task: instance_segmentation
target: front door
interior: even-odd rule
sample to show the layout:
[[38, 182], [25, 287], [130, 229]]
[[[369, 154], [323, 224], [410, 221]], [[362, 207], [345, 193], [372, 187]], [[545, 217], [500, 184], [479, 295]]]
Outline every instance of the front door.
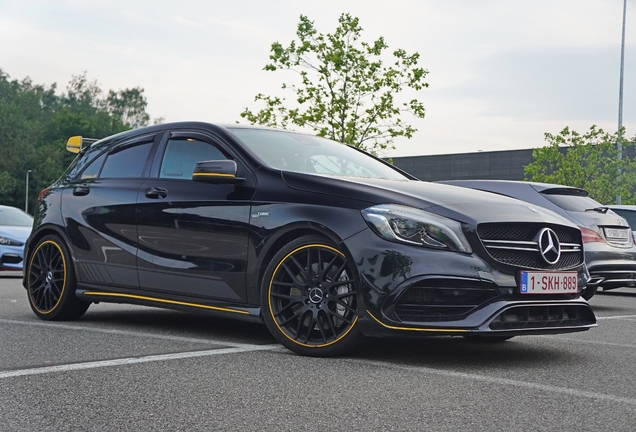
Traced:
[[139, 251], [137, 257], [140, 287], [144, 291], [213, 299], [241, 303], [246, 302], [245, 279], [247, 264], [247, 250], [250, 201], [254, 191], [251, 177], [242, 185], [200, 183], [192, 180], [192, 173], [197, 162], [207, 160], [234, 159], [226, 149], [212, 138], [200, 134], [181, 131], [172, 133], [160, 147], [161, 157], [156, 159], [160, 164], [158, 172], [144, 183], [139, 193], [137, 218]]

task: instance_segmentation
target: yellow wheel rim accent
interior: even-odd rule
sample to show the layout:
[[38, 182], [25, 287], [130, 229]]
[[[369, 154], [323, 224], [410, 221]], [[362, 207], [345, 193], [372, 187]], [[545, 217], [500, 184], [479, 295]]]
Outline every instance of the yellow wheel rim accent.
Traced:
[[[67, 267], [64, 254], [60, 246], [54, 240], [48, 240], [41, 243], [33, 253], [29, 264], [28, 285], [28, 293], [30, 301], [34, 308], [40, 313], [46, 316], [56, 310], [60, 303], [66, 289], [67, 275]], [[63, 277], [62, 288], [56, 303], [47, 311], [43, 311], [37, 306], [32, 294], [31, 288], [32, 280], [31, 282], [33, 263], [38, 253], [44, 246], [49, 244], [54, 246], [58, 251], [62, 261], [63, 273]]]
[[320, 348], [329, 346], [334, 344], [346, 337], [354, 327], [358, 320], [357, 313], [354, 320], [349, 327], [346, 332], [345, 332], [334, 340], [327, 343], [316, 345], [312, 345], [300, 342], [290, 337], [281, 327], [278, 323], [272, 308], [272, 286], [275, 278], [282, 264], [291, 256], [297, 252], [306, 249], [315, 247], [324, 248], [332, 251], [344, 258], [346, 261], [346, 257], [342, 252], [335, 248], [324, 244], [308, 244], [310, 245], [305, 245], [293, 250], [284, 257], [277, 265], [272, 275], [268, 288], [268, 307], [269, 313], [274, 323], [282, 335], [283, 335], [292, 342], [298, 345], [309, 348]]

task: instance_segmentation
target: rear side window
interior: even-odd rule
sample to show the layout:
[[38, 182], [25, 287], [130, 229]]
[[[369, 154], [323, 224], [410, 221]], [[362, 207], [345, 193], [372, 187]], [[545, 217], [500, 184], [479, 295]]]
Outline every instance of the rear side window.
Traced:
[[102, 178], [136, 178], [141, 177], [152, 145], [152, 143], [145, 143], [137, 145], [123, 148], [109, 154], [104, 164], [103, 168], [99, 177]]
[[168, 141], [161, 165], [159, 176], [160, 178], [183, 179], [191, 179], [196, 163], [200, 161], [217, 160], [228, 159], [218, 148], [209, 143], [189, 138], [187, 139], [173, 139]]
[[86, 179], [90, 179], [97, 178], [101, 169], [103, 163], [108, 153], [105, 152], [89, 164], [86, 168], [82, 173], [80, 177], [82, 180]]

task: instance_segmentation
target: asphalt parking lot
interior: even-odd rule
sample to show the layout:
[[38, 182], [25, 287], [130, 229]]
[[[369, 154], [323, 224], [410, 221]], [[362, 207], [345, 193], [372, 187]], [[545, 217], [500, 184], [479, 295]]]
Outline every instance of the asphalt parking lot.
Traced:
[[30, 310], [20, 278], [0, 274], [0, 431], [170, 430], [356, 430], [621, 431], [636, 431], [636, 289], [624, 289], [596, 295], [591, 301], [599, 320], [599, 327], [587, 332], [566, 335], [518, 337], [501, 344], [485, 344], [454, 338], [411, 340], [372, 340], [353, 354], [332, 360], [300, 357], [278, 346], [263, 326], [186, 313], [126, 305], [94, 304], [81, 320], [54, 324], [37, 319]]

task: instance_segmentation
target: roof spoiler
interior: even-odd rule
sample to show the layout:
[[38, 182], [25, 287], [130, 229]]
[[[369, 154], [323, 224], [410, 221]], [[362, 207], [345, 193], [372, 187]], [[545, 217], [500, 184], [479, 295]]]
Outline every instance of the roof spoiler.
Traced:
[[98, 139], [88, 138], [84, 138], [80, 136], [74, 136], [67, 139], [66, 150], [72, 153], [79, 153], [84, 145], [89, 145], [99, 140]]

